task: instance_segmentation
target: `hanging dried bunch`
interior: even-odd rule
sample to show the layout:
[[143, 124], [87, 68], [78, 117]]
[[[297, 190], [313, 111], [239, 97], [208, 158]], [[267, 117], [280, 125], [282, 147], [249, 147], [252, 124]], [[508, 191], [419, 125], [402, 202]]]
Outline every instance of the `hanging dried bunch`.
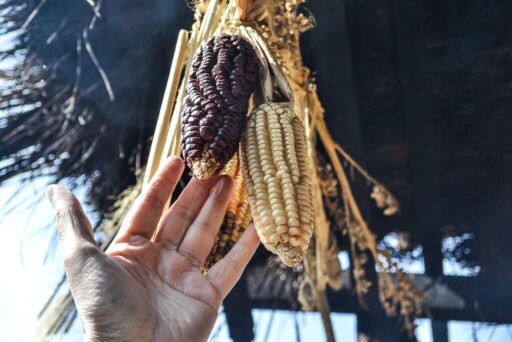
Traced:
[[386, 188], [379, 184], [375, 184], [371, 193], [371, 197], [375, 200], [377, 207], [383, 210], [383, 214], [387, 216], [391, 216], [395, 214], [399, 211], [399, 206], [397, 201], [395, 198]]
[[395, 266], [396, 270], [396, 279], [392, 279], [387, 276], [383, 276], [383, 273], [379, 273], [379, 297], [385, 311], [388, 316], [393, 316], [397, 315], [398, 311], [403, 320], [404, 327], [410, 336], [412, 336], [416, 327], [414, 322], [416, 318], [422, 310], [421, 305], [425, 295], [424, 293], [417, 290], [411, 282], [411, 280], [409, 276]]
[[202, 44], [193, 59], [186, 89], [187, 94], [184, 100], [182, 122], [182, 144], [184, 157], [194, 176], [199, 179], [205, 179], [220, 172], [236, 151], [245, 126], [249, 99], [255, 89], [259, 76], [259, 62], [254, 50], [248, 42], [239, 36], [222, 34], [209, 39]]
[[318, 154], [318, 172], [320, 179], [320, 185], [325, 212], [329, 219], [331, 227], [331, 232], [338, 231], [346, 235], [345, 215], [343, 207], [341, 191], [336, 175], [330, 163], [320, 154]]

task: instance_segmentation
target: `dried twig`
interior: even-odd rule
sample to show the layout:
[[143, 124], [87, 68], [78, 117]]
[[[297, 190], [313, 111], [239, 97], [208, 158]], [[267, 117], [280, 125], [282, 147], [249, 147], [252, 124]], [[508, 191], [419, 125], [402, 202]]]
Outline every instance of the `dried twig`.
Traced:
[[84, 28], [82, 36], [83, 36], [84, 44], [87, 51], [91, 59], [102, 79], [109, 97], [110, 101], [115, 101], [115, 96], [113, 90], [108, 77], [105, 71], [99, 62], [96, 56], [88, 39], [88, 34], [89, 30], [88, 28]]

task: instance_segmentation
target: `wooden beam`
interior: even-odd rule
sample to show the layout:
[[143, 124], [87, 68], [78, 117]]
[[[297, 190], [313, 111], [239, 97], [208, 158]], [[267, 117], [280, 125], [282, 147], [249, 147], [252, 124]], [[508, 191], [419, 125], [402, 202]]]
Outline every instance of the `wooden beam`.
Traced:
[[[454, 320], [496, 323], [501, 324], [512, 324], [512, 317], [510, 313], [512, 309], [512, 303], [504, 299], [500, 304], [486, 294], [487, 286], [482, 278], [478, 277], [444, 276], [442, 283], [437, 283], [431, 277], [424, 275], [416, 275], [412, 277], [413, 284], [419, 288], [429, 287], [425, 303], [427, 309], [423, 312], [422, 317], [427, 318], [435, 317], [440, 321]], [[339, 292], [328, 291], [327, 296], [332, 312], [357, 314], [360, 307], [353, 293], [353, 289], [345, 270], [344, 277], [345, 285]], [[284, 298], [268, 298], [250, 285], [248, 304], [251, 308], [297, 311], [301, 309]], [[506, 299], [508, 294], [495, 294]], [[276, 279], [273, 283], [278, 287], [280, 279]]]
[[[438, 178], [434, 153], [435, 147], [432, 119], [431, 96], [431, 87], [425, 62], [426, 55], [423, 11], [422, 0], [391, 0], [392, 18], [401, 85], [402, 103], [403, 111], [408, 128], [411, 153], [412, 176], [415, 217], [415, 229], [424, 232], [423, 241], [423, 251], [426, 273], [435, 278], [442, 276], [443, 272], [442, 265], [443, 256], [441, 246], [442, 241], [441, 230], [441, 214]], [[446, 322], [437, 321], [435, 315], [431, 325], [435, 342], [447, 342], [448, 338]]]
[[[355, 79], [351, 54], [351, 45], [346, 10], [345, 1], [340, 1], [325, 1], [311, 2], [310, 9], [318, 18], [322, 18], [314, 32], [314, 40], [304, 43], [309, 46], [314, 45], [310, 51], [316, 51], [311, 64], [318, 75], [318, 85], [326, 111], [326, 119], [331, 135], [364, 167], [364, 149]], [[358, 335], [365, 336], [370, 340], [410, 341], [405, 332], [400, 329], [400, 324], [397, 319], [388, 317], [385, 313], [379, 299], [377, 275], [372, 257], [368, 253], [365, 267], [366, 277], [373, 285], [369, 290], [365, 299], [366, 308], [362, 304], [356, 307]], [[364, 217], [371, 226], [370, 191], [363, 177], [358, 177], [352, 184], [352, 190]], [[332, 46], [327, 51], [325, 46]], [[331, 38], [336, 37], [335, 43]]]
[[[312, 62], [318, 75], [319, 81], [319, 91], [324, 96], [322, 100], [326, 110], [326, 122], [333, 137], [360, 163], [364, 164], [362, 160], [363, 152], [357, 97], [352, 66], [350, 41], [345, 11], [345, 1], [335, 1], [314, 2], [310, 4], [312, 12], [322, 19], [315, 30], [314, 41], [319, 46], [311, 51], [323, 51], [318, 55], [314, 55], [320, 60]], [[373, 285], [366, 298], [368, 307], [364, 308], [360, 305], [355, 305], [355, 312], [357, 316], [357, 329], [358, 336], [368, 336], [370, 340], [383, 339], [383, 334], [379, 328], [379, 323], [384, 318], [382, 308], [378, 307], [378, 296]], [[364, 183], [356, 182], [353, 186], [353, 191], [363, 215], [368, 213], [368, 200], [361, 201], [361, 195], [364, 189]], [[373, 284], [377, 283], [375, 273], [370, 269], [373, 264], [370, 256], [368, 264], [367, 276]], [[324, 47], [332, 45], [332, 36], [336, 36], [336, 48], [329, 49], [327, 55]], [[346, 249], [350, 250], [346, 238], [344, 244]], [[352, 289], [352, 302], [356, 295]], [[350, 276], [353, 282], [353, 275], [350, 271]]]
[[247, 280], [245, 276], [243, 276], [223, 302], [224, 311], [231, 339], [235, 342], [249, 342], [254, 340], [254, 322], [252, 317], [251, 306], [247, 290]]

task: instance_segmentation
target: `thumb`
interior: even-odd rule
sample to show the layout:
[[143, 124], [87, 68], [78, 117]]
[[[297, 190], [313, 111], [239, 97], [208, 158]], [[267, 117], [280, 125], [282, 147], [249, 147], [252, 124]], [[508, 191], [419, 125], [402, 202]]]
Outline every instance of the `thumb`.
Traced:
[[56, 215], [59, 239], [62, 241], [65, 268], [69, 276], [72, 277], [79, 275], [84, 266], [88, 263], [90, 258], [97, 258], [102, 254], [94, 240], [91, 224], [85, 214], [79, 201], [72, 193], [62, 186], [56, 185], [52, 185], [47, 188], [46, 193], [55, 211]]

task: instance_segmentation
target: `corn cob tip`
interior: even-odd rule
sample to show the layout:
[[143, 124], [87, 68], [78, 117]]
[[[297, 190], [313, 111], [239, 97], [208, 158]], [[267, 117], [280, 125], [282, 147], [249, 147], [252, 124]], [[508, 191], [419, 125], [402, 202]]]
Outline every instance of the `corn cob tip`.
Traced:
[[194, 176], [199, 180], [205, 180], [217, 173], [219, 169], [219, 163], [212, 159], [208, 159], [199, 159], [192, 161], [192, 172]]
[[277, 247], [277, 253], [279, 257], [287, 266], [292, 267], [298, 266], [302, 261], [304, 254], [304, 252], [301, 247], [297, 247], [286, 244], [279, 244]]

